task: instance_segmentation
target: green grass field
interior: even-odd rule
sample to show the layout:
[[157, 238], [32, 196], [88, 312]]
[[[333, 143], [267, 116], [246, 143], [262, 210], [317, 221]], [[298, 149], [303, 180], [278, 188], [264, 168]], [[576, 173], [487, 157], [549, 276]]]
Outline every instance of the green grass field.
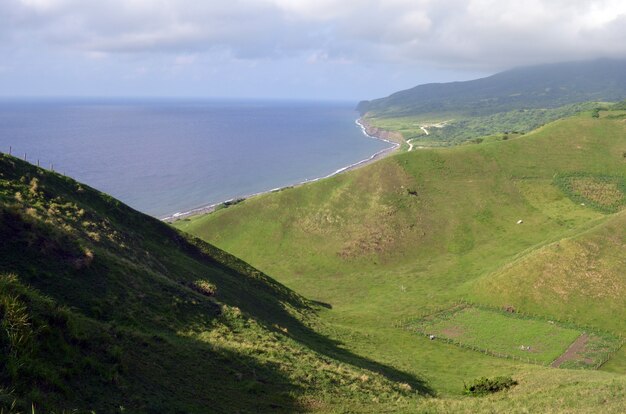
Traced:
[[[427, 334], [432, 334], [439, 338], [448, 339], [463, 346], [476, 349], [478, 351], [483, 350], [500, 357], [514, 357], [523, 360], [527, 359], [531, 362], [547, 365], [554, 361], [558, 357], [581, 335], [580, 331], [561, 327], [547, 322], [529, 319], [521, 319], [477, 308], [466, 307], [449, 313], [439, 314], [435, 316], [410, 325], [420, 332]], [[528, 347], [527, 351], [521, 347]]]
[[[412, 116], [367, 116], [367, 121], [372, 125], [383, 129], [396, 131], [401, 133], [405, 140], [412, 140], [414, 144], [429, 147], [449, 146], [465, 142], [481, 142], [486, 138], [491, 141], [496, 136], [507, 135], [511, 137], [528, 132], [543, 125], [561, 118], [571, 116], [582, 111], [589, 111], [600, 106], [606, 106], [607, 104], [592, 102], [586, 102], [567, 105], [555, 108], [545, 109], [525, 109], [480, 116], [471, 116], [453, 112], [445, 113], [429, 113]], [[602, 117], [620, 117], [623, 111], [602, 111]], [[443, 128], [432, 126], [446, 124]], [[426, 126], [427, 134], [421, 127]]]
[[465, 305], [460, 305], [403, 325], [404, 328], [427, 336], [433, 335], [438, 340], [443, 340], [479, 352], [502, 358], [508, 358], [530, 363], [549, 365], [555, 361], [576, 341], [582, 336], [589, 337], [580, 353], [574, 355], [558, 366], [565, 367], [592, 368], [602, 363], [607, 353], [613, 351], [621, 345], [618, 338], [605, 335], [594, 334], [589, 335], [582, 328], [562, 326], [559, 322], [538, 319], [513, 313], [478, 308]]
[[[555, 369], [490, 356], [423, 337], [394, 327], [394, 322], [451, 306], [460, 299], [497, 308], [513, 305], [517, 311], [609, 332], [617, 336], [626, 334], [626, 281], [623, 277], [625, 212], [609, 213], [575, 201], [554, 182], [555, 176], [580, 174], [626, 178], [626, 124], [621, 120], [582, 115], [557, 121], [518, 138], [443, 149], [425, 149], [392, 156], [360, 169], [311, 184], [253, 198], [225, 210], [175, 223], [178, 227], [235, 254], [310, 299], [323, 303], [319, 313], [323, 322], [317, 329], [356, 355], [364, 356], [423, 380], [441, 396], [459, 396], [464, 382], [480, 376], [512, 375], [520, 379]], [[626, 372], [626, 356], [623, 347], [600, 369], [622, 375]], [[587, 370], [579, 391], [584, 394], [595, 380], [623, 377]], [[616, 385], [623, 396], [623, 381]]]

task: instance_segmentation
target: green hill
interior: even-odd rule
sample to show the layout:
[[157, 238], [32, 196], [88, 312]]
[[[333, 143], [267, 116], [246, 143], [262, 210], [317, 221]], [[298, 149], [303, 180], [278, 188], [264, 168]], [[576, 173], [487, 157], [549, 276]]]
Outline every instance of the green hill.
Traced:
[[323, 324], [316, 316], [316, 305], [227, 253], [134, 210], [108, 196], [58, 174], [35, 167], [8, 155], [0, 155], [0, 404], [1, 412], [124, 412], [289, 412], [316, 409], [325, 411], [367, 405], [374, 397], [387, 404], [431, 392], [417, 377], [353, 353], [313, 329]]
[[455, 144], [479, 137], [497, 134], [500, 138], [527, 132], [552, 121], [601, 106], [603, 102], [619, 101], [626, 98], [626, 60], [599, 59], [594, 61], [572, 62], [519, 68], [499, 73], [485, 78], [468, 81], [422, 85], [392, 94], [388, 97], [362, 102], [357, 107], [366, 122], [375, 127], [400, 132], [406, 140], [422, 146], [437, 146]]
[[[558, 121], [527, 135], [450, 148], [406, 152], [319, 182], [255, 197], [208, 215], [177, 221], [176, 226], [218, 246], [199, 240], [73, 180], [6, 155], [0, 155], [0, 404], [1, 412], [302, 412], [622, 412], [626, 401], [625, 307], [624, 246], [626, 191], [626, 129], [623, 105]], [[479, 377], [512, 376], [518, 384], [509, 390], [480, 398], [463, 396], [464, 384]]]
[[518, 68], [499, 73], [488, 77], [470, 81], [426, 84], [392, 94], [389, 97], [360, 102], [357, 108], [362, 114], [370, 113], [375, 116], [393, 117], [437, 113], [452, 113], [476, 116], [529, 108], [553, 108], [574, 103], [588, 101], [619, 101], [626, 98], [626, 60], [599, 59], [593, 61], [571, 62]]
[[[428, 149], [397, 154], [368, 166], [315, 183], [256, 197], [215, 213], [177, 222], [175, 226], [198, 236], [243, 259], [307, 297], [329, 304], [320, 315], [326, 323], [319, 330], [353, 352], [424, 379], [441, 397], [421, 404], [423, 411], [495, 412], [621, 412], [626, 402], [626, 369], [623, 339], [626, 329], [623, 239], [626, 173], [626, 124], [620, 109], [589, 113], [554, 122], [526, 135], [445, 149]], [[510, 375], [520, 383], [509, 392], [484, 399], [460, 398], [465, 383], [479, 376]], [[543, 366], [560, 353], [559, 369]], [[506, 332], [516, 324], [524, 332], [518, 337]], [[470, 308], [465, 314], [457, 313], [459, 302]], [[434, 341], [424, 335], [438, 330]], [[577, 338], [568, 352], [570, 338]], [[545, 354], [545, 362], [536, 360]], [[600, 371], [588, 369], [600, 365]]]

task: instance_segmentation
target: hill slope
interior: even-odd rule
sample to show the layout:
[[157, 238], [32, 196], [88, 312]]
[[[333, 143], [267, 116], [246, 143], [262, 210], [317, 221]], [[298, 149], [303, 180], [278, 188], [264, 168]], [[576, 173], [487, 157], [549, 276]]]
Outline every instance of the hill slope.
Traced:
[[[309, 185], [253, 198], [217, 213], [176, 222], [176, 226], [211, 242], [259, 267], [290, 287], [332, 307], [321, 314], [328, 323], [323, 332], [344, 343], [351, 351], [425, 378], [435, 390], [445, 396], [461, 394], [463, 382], [479, 376], [506, 375], [525, 379], [509, 396], [476, 402], [456, 398], [432, 401], [426, 406], [433, 410], [474, 412], [498, 409], [514, 412], [531, 409], [554, 413], [568, 410], [618, 412], [626, 402], [622, 348], [601, 368], [621, 375], [586, 370], [584, 374], [564, 369], [544, 368], [460, 346], [431, 340], [397, 327], [440, 310], [451, 309], [462, 299], [498, 312], [505, 307], [523, 314], [541, 326], [559, 321], [580, 332], [604, 332], [615, 337], [626, 334], [622, 268], [623, 213], [612, 213], [626, 206], [626, 127], [623, 111], [601, 112], [596, 119], [589, 113], [558, 121], [522, 137], [452, 148], [414, 151], [393, 156], [366, 167]], [[520, 348], [520, 343], [510, 343], [495, 330], [467, 339], [509, 349], [511, 353]], [[595, 233], [618, 238], [620, 243], [603, 242], [588, 257], [572, 260], [580, 243], [597, 243]], [[613, 394], [610, 405], [581, 396], [593, 394], [595, 381], [604, 381]], [[464, 336], [470, 325], [459, 325], [445, 334], [454, 338]], [[569, 253], [556, 260], [548, 253], [558, 244]], [[571, 392], [559, 392], [560, 386], [576, 380]], [[585, 273], [594, 268], [593, 280], [586, 280]], [[550, 388], [534, 381], [543, 377]], [[541, 351], [541, 337], [535, 345]], [[543, 269], [538, 277], [532, 270]]]
[[373, 396], [389, 402], [416, 395], [415, 389], [429, 393], [416, 377], [353, 354], [311, 329], [320, 323], [314, 314], [316, 306], [238, 259], [202, 241], [186, 236], [162, 222], [137, 212], [110, 197], [60, 175], [33, 166], [15, 158], [0, 154], [0, 369], [0, 409], [4, 412], [30, 411], [32, 405], [39, 412], [70, 410], [105, 412], [221, 412], [295, 411], [370, 404]]
[[388, 97], [359, 103], [357, 108], [363, 115], [367, 113], [377, 117], [395, 117], [435, 113], [451, 113], [476, 116], [529, 108], [553, 108], [578, 102], [591, 101], [618, 101], [626, 98], [626, 60], [599, 59], [594, 61], [574, 62], [519, 68], [499, 73], [485, 78], [469, 81], [420, 85], [413, 88], [395, 93]]
[[394, 131], [407, 141], [407, 149], [420, 146], [447, 146], [473, 140], [507, 139], [533, 130], [552, 121], [604, 106], [606, 101], [617, 101], [626, 98], [626, 60], [604, 60], [564, 63], [515, 69], [472, 81], [421, 85], [414, 88], [396, 93], [386, 98], [362, 102], [358, 106], [364, 124], [369, 125], [371, 131], [380, 130]]

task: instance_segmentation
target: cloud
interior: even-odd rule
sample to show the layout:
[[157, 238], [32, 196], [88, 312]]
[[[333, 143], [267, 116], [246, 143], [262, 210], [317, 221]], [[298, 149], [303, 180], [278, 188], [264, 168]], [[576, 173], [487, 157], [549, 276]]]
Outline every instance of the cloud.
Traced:
[[174, 64], [178, 66], [186, 66], [194, 64], [197, 61], [198, 57], [196, 54], [188, 54], [184, 55], [177, 55], [174, 61]]
[[120, 54], [162, 53], [177, 56], [192, 56], [198, 53], [226, 53], [236, 59], [269, 59], [298, 56], [310, 63], [314, 61], [425, 63], [446, 67], [497, 69], [522, 64], [590, 58], [603, 56], [626, 57], [626, 3], [622, 0], [527, 0], [523, 1], [483, 0], [363, 0], [359, 1], [331, 0], [217, 0], [207, 1], [175, 0], [3, 0], [0, 4], [0, 43], [19, 43], [23, 38], [34, 39], [47, 46], [80, 51], [89, 56]]

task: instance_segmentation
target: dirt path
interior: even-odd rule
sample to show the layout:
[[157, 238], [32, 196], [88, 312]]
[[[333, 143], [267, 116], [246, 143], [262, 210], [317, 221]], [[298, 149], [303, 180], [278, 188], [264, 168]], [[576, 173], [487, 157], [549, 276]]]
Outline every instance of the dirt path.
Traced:
[[551, 366], [556, 368], [560, 366], [564, 362], [578, 358], [582, 352], [585, 346], [589, 339], [589, 336], [585, 333], [584, 333], [576, 339], [565, 352], [554, 361]]

